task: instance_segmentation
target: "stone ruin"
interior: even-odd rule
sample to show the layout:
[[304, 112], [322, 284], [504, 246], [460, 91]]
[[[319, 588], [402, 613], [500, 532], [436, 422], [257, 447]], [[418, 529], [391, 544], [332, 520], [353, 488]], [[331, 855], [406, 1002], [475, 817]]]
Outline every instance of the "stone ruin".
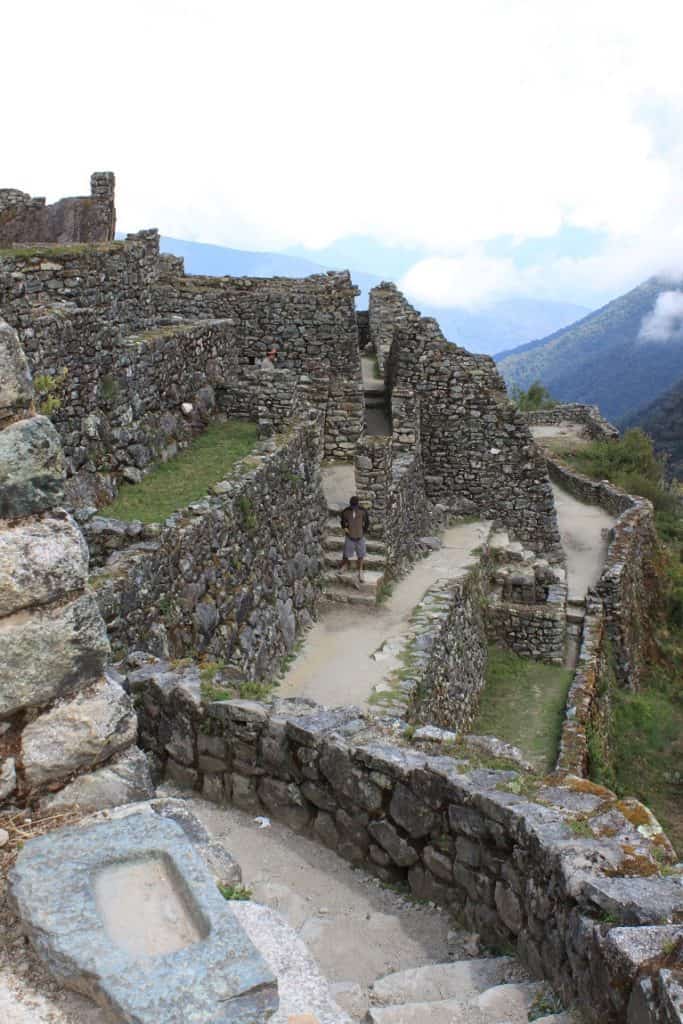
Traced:
[[33, 198], [28, 194], [12, 188], [0, 189], [0, 247], [16, 245], [24, 246], [37, 243], [63, 245], [77, 243], [95, 243], [113, 241], [115, 234], [115, 176], [109, 172], [95, 172], [90, 176], [91, 194], [87, 197], [64, 198], [53, 204], [46, 205], [45, 198]]
[[[79, 807], [85, 812], [151, 798], [162, 774], [215, 800], [277, 817], [392, 884], [459, 911], [492, 944], [514, 943], [523, 960], [596, 1021], [665, 1024], [680, 1020], [681, 876], [660, 870], [676, 857], [656, 821], [637, 801], [623, 801], [587, 780], [586, 725], [599, 714], [608, 638], [613, 646], [621, 685], [636, 685], [647, 654], [646, 624], [656, 602], [656, 541], [650, 504], [546, 462], [522, 417], [509, 402], [493, 362], [447, 343], [434, 320], [421, 317], [389, 283], [373, 290], [367, 315], [357, 314], [351, 277], [337, 272], [301, 280], [185, 276], [181, 260], [160, 254], [157, 232], [145, 231], [113, 242], [113, 176], [99, 176], [94, 205], [110, 206], [105, 237], [90, 237], [86, 208], [68, 217], [12, 191], [0, 194], [0, 327], [0, 806]], [[493, 524], [486, 549], [460, 580], [428, 596], [413, 689], [402, 712], [383, 718], [296, 701], [213, 700], [202, 692], [200, 664], [208, 659], [224, 664], [229, 678], [267, 679], [316, 615], [327, 592], [325, 533], [329, 512], [320, 481], [324, 459], [352, 463], [361, 500], [372, 510], [374, 536], [388, 579], [404, 570], [416, 555], [414, 539], [437, 529], [451, 516], [476, 515]], [[481, 691], [488, 638], [538, 658], [561, 659], [566, 633], [566, 581], [549, 473], [571, 490], [613, 509], [617, 520], [601, 582], [587, 600], [579, 661], [570, 695], [556, 776], [530, 782], [518, 771], [442, 754], [441, 745], [469, 725]], [[237, 475], [215, 485], [207, 497], [153, 526], [108, 520], [97, 513], [124, 481], [136, 482], [220, 416], [258, 422], [262, 440]], [[372, 434], [360, 358], [363, 348], [377, 363], [388, 431]], [[281, 369], [263, 372], [259, 361], [275, 342]], [[57, 404], [34, 392], [32, 378], [58, 387]], [[575, 413], [598, 431], [606, 429], [589, 413]]]

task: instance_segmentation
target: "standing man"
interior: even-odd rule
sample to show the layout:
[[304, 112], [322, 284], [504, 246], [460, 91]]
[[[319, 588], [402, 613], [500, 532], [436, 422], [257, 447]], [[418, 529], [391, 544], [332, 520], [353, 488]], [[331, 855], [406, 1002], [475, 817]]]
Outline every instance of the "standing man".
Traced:
[[364, 583], [363, 568], [363, 562], [366, 556], [366, 543], [364, 534], [369, 527], [369, 513], [361, 507], [357, 495], [350, 498], [349, 505], [340, 513], [341, 525], [345, 535], [343, 554], [340, 570], [341, 574], [348, 569], [350, 559], [356, 557], [358, 570], [358, 583]]
[[278, 349], [274, 345], [268, 351], [260, 364], [260, 368], [270, 372], [274, 369], [278, 354]]

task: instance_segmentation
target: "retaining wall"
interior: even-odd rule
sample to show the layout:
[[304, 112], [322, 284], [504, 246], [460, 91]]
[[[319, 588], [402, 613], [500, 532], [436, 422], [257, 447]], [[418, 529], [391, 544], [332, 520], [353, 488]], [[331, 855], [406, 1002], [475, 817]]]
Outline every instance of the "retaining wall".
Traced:
[[[113, 645], [120, 651], [140, 649], [180, 658], [197, 655], [230, 665], [242, 679], [267, 678], [281, 657], [292, 650], [297, 635], [312, 622], [320, 594], [323, 570], [321, 539], [327, 512], [320, 481], [321, 437], [317, 420], [290, 424], [289, 433], [265, 442], [234, 468], [230, 479], [215, 484], [212, 495], [175, 514], [157, 527], [136, 528], [137, 536], [125, 535], [122, 547], [92, 579]], [[85, 525], [86, 533], [106, 534], [107, 524], [99, 517]], [[99, 544], [110, 551], [115, 547], [106, 539]]]
[[558, 426], [566, 422], [578, 423], [584, 427], [584, 433], [592, 440], [603, 440], [618, 439], [620, 431], [602, 417], [597, 406], [574, 403], [559, 403], [551, 408], [524, 412], [522, 414], [527, 424], [531, 427], [539, 425], [545, 425]]
[[[613, 793], [580, 781], [530, 786], [518, 773], [476, 768], [472, 763], [391, 745], [353, 708], [327, 710], [307, 701], [280, 701], [271, 706], [244, 701], [202, 704], [197, 670], [174, 671], [164, 662], [133, 671], [128, 678], [139, 709], [142, 741], [169, 777], [179, 784], [200, 789], [210, 801], [231, 802], [251, 814], [267, 814], [320, 841], [346, 859], [393, 884], [406, 883], [414, 895], [454, 909], [488, 944], [513, 944], [532, 970], [546, 976], [568, 1001], [577, 1001], [589, 1020], [605, 1024], [625, 1021], [631, 999], [639, 998], [640, 972], [653, 975], [659, 985], [661, 958], [682, 931], [673, 924], [683, 918], [683, 892], [677, 878], [658, 877], [651, 846], [617, 807]], [[619, 823], [613, 838], [579, 838], [567, 822], [592, 816], [598, 828], [605, 815]], [[654, 1024], [661, 999], [652, 1014], [637, 1019]]]
[[612, 643], [618, 680], [621, 685], [636, 689], [652, 655], [652, 623], [661, 605], [661, 583], [658, 571], [660, 556], [652, 504], [646, 499], [629, 495], [605, 481], [594, 481], [554, 460], [548, 459], [550, 477], [579, 500], [600, 506], [617, 518], [612, 534], [603, 571], [596, 587], [596, 592], [604, 604], [607, 633]]

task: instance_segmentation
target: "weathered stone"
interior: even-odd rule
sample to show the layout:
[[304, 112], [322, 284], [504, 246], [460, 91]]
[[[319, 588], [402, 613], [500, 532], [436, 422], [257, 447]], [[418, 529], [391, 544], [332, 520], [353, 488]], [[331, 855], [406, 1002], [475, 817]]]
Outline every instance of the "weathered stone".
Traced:
[[400, 836], [393, 825], [387, 819], [368, 824], [369, 833], [391, 858], [396, 865], [403, 867], [410, 867], [419, 859], [417, 853], [404, 837]]
[[514, 934], [518, 934], [522, 927], [523, 921], [523, 915], [521, 906], [519, 900], [512, 890], [498, 881], [495, 887], [495, 903], [501, 918], [506, 927]]
[[78, 777], [58, 792], [41, 798], [39, 805], [41, 809], [61, 810], [70, 807], [77, 807], [84, 811], [95, 811], [147, 799], [154, 795], [154, 789], [147, 760], [142, 751], [134, 746], [115, 757], [106, 765], [92, 772]]
[[0, 620], [0, 717], [10, 715], [23, 708], [44, 706], [61, 693], [86, 685], [101, 675], [109, 649], [105, 628], [94, 598], [88, 593], [60, 608], [30, 614], [24, 610]]
[[83, 536], [71, 517], [51, 515], [21, 523], [0, 532], [0, 616], [8, 615], [23, 608], [45, 604], [82, 589], [87, 581], [88, 567], [88, 552]]
[[427, 835], [436, 824], [439, 817], [427, 807], [406, 786], [399, 784], [395, 788], [390, 805], [389, 812], [394, 821], [398, 824], [413, 838], [417, 838]]
[[275, 817], [283, 821], [291, 828], [296, 831], [304, 831], [310, 822], [312, 815], [302, 798], [298, 787], [292, 783], [286, 783], [280, 780], [264, 778], [258, 785], [258, 795], [265, 808]]
[[0, 432], [0, 518], [17, 518], [44, 511], [59, 503], [62, 497], [64, 474], [62, 450], [58, 435], [50, 420], [42, 416], [36, 416], [29, 419], [15, 422]]
[[57, 705], [30, 723], [22, 733], [22, 762], [26, 784], [32, 790], [86, 768], [92, 768], [135, 742], [137, 731], [137, 720], [130, 697], [116, 684], [106, 679], [101, 679], [75, 696]]
[[[204, 861], [176, 822], [156, 815], [134, 814], [79, 828], [64, 829], [26, 843], [11, 873], [11, 898], [31, 942], [58, 980], [109, 1007], [119, 1018], [151, 1024], [161, 1021], [222, 1020], [226, 1022], [265, 1021], [278, 1005], [276, 980], [224, 901]], [[126, 887], [137, 883], [148, 910], [126, 899]], [[135, 914], [146, 920], [143, 930], [136, 927]], [[133, 881], [141, 871], [148, 884]], [[173, 917], [163, 910], [172, 907]]]
[[16, 765], [14, 757], [8, 757], [0, 760], [0, 803], [8, 798], [15, 792], [17, 783], [16, 772]]
[[4, 321], [0, 318], [0, 420], [19, 415], [29, 409], [33, 397], [29, 367], [23, 349], [20, 344], [17, 333]]

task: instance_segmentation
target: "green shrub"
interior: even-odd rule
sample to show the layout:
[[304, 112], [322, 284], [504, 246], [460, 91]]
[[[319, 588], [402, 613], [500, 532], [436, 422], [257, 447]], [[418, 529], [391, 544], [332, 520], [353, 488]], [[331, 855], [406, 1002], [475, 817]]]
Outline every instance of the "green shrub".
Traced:
[[516, 385], [512, 386], [511, 399], [520, 411], [535, 411], [554, 407], [557, 403], [551, 396], [547, 389], [536, 379], [525, 392]]

